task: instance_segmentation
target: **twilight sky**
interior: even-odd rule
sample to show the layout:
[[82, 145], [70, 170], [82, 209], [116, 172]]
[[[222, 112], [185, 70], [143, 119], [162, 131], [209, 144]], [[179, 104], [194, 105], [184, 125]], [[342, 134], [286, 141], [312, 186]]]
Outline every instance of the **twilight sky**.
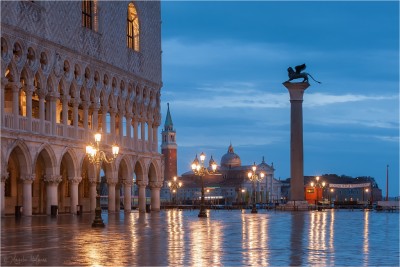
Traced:
[[341, 175], [374, 177], [385, 196], [386, 192], [386, 165], [389, 164], [389, 196], [399, 196], [399, 3], [395, 1], [387, 2], [264, 2], [225, 1], [221, 2], [162, 1], [162, 46], [163, 54], [162, 123], [163, 127], [168, 101], [177, 135], [178, 153], [178, 175], [188, 171], [195, 155], [205, 151], [208, 160], [211, 154], [218, 163], [231, 142], [243, 165], [260, 163], [263, 155], [268, 164], [274, 163], [276, 178], [287, 179], [290, 175], [290, 106], [288, 90], [281, 84], [287, 80], [287, 67], [306, 63], [308, 72], [323, 84], [317, 84], [310, 79], [311, 86], [305, 92], [303, 106], [304, 150], [304, 175], [336, 174]]

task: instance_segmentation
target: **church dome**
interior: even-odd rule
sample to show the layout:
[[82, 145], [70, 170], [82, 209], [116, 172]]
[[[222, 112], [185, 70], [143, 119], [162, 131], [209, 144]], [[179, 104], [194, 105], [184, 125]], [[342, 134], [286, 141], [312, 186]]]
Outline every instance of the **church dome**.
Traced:
[[232, 168], [233, 167], [237, 167], [241, 166], [241, 160], [239, 156], [235, 153], [234, 152], [232, 145], [231, 143], [228, 149], [228, 152], [222, 156], [221, 161], [221, 166], [224, 167]]

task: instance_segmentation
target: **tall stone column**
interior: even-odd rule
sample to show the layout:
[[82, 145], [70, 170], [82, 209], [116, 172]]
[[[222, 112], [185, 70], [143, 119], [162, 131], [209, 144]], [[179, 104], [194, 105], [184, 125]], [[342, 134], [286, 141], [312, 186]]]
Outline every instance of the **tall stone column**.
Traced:
[[89, 103], [86, 101], [82, 101], [83, 115], [83, 126], [85, 130], [85, 135], [84, 133], [85, 139], [85, 141], [89, 141], [88, 128], [89, 107]]
[[133, 139], [135, 140], [133, 140], [134, 146], [134, 150], [138, 151], [139, 150], [138, 147], [138, 121], [136, 117], [134, 117], [133, 125], [134, 127], [133, 131], [134, 131]]
[[8, 79], [5, 77], [3, 77], [0, 82], [1, 82], [0, 95], [0, 113], [1, 119], [0, 123], [1, 125], [5, 125], [5, 89], [8, 82]]
[[162, 186], [162, 182], [152, 182], [150, 183], [151, 193], [151, 210], [154, 211], [160, 211], [160, 189]]
[[146, 141], [145, 131], [146, 123], [144, 119], [142, 119], [141, 122], [141, 142], [142, 144], [141, 151], [145, 152], [146, 151], [146, 147], [145, 143]]
[[160, 125], [154, 124], [153, 125], [153, 129], [152, 127], [153, 133], [153, 142], [152, 146], [153, 144], [152, 150], [153, 152], [157, 152], [158, 146], [158, 133], [157, 135], [158, 127]]
[[21, 179], [23, 183], [23, 210], [22, 212], [24, 216], [31, 216], [32, 214], [32, 184], [34, 180], [35, 176], [33, 175], [26, 175], [25, 177], [21, 177]]
[[63, 135], [64, 137], [68, 137], [68, 128], [67, 130], [68, 124], [68, 111], [69, 109], [68, 104], [70, 100], [70, 96], [66, 95], [65, 94], [62, 98], [62, 121], [64, 130]]
[[147, 148], [150, 152], [152, 151], [153, 137], [153, 132], [152, 127], [153, 121], [151, 120], [150, 119], [147, 123], [148, 141]]
[[91, 177], [89, 178], [90, 186], [89, 190], [90, 202], [90, 209], [91, 213], [92, 211], [94, 212], [96, 208], [96, 200], [97, 192], [96, 188], [97, 182], [97, 178], [95, 177]]
[[110, 114], [110, 130], [111, 136], [115, 137], [115, 127], [116, 129], [115, 124], [116, 126], [115, 121], [116, 111], [115, 109], [111, 109]]
[[92, 130], [97, 131], [98, 131], [98, 111], [100, 107], [98, 103], [93, 103], [92, 106]]
[[76, 214], [77, 213], [78, 197], [78, 186], [81, 181], [82, 181], [82, 177], [69, 177], [70, 187], [70, 211], [72, 214]]
[[[39, 97], [39, 118], [40, 122], [39, 125], [39, 129], [40, 133], [45, 134], [45, 99], [46, 95], [41, 89], [38, 93]], [[55, 135], [55, 134], [52, 130], [52, 134]]]
[[14, 82], [10, 83], [12, 87], [13, 101], [13, 109], [14, 123], [13, 128], [15, 129], [19, 129], [19, 95], [20, 87], [19, 89], [20, 83], [18, 82]]
[[107, 179], [108, 189], [108, 212], [115, 212], [115, 194], [116, 192], [115, 187], [117, 182], [113, 179]]
[[131, 180], [127, 180], [125, 181], [124, 182], [124, 212], [131, 212], [131, 192], [132, 182]]
[[74, 98], [72, 102], [73, 104], [73, 122], [74, 130], [75, 134], [74, 134], [76, 139], [80, 139], [78, 135], [78, 133], [79, 117], [78, 110], [80, 102], [80, 99], [78, 98]]
[[34, 90], [34, 86], [32, 85], [27, 85], [25, 90], [26, 96], [26, 109], [27, 123], [26, 130], [29, 132], [33, 131], [32, 130], [32, 97]]
[[107, 118], [108, 108], [107, 106], [104, 106], [101, 108], [102, 112], [102, 130], [101, 132], [104, 137], [106, 137], [107, 131]]
[[137, 184], [139, 188], [138, 196], [138, 200], [139, 212], [144, 213], [142, 212], [146, 212], [146, 193], [145, 191], [147, 184], [145, 181], [138, 181]]
[[0, 198], [1, 212], [1, 216], [4, 216], [5, 214], [5, 183], [9, 176], [9, 173], [7, 171], [3, 170], [1, 174], [0, 193], [1, 194]]
[[132, 148], [132, 144], [131, 131], [132, 117], [133, 117], [132, 113], [127, 113], [126, 116], [126, 138], [127, 142], [126, 147], [131, 148]]
[[304, 201], [304, 169], [303, 146], [303, 123], [302, 106], [304, 91], [310, 86], [308, 82], [294, 83], [288, 82], [282, 83], [288, 90], [290, 95], [291, 109], [291, 118], [290, 153], [291, 175], [291, 179], [290, 200], [299, 201]]
[[62, 176], [60, 175], [45, 175], [44, 180], [47, 184], [46, 188], [47, 196], [47, 203], [46, 212], [49, 216], [51, 213], [51, 206], [54, 205], [58, 205], [58, 191], [57, 189], [58, 185], [62, 180]]

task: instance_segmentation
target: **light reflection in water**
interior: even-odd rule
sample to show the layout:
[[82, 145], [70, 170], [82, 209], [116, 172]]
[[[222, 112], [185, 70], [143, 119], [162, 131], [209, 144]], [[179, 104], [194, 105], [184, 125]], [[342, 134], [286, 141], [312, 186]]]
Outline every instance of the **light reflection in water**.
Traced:
[[243, 263], [247, 265], [254, 266], [265, 266], [269, 265], [269, 254], [264, 252], [268, 251], [267, 250], [268, 244], [268, 218], [265, 216], [257, 216], [257, 214], [242, 214], [242, 243]]
[[364, 212], [364, 221], [363, 240], [363, 246], [364, 260], [364, 264], [368, 265], [369, 246], [369, 212]]
[[168, 254], [167, 252], [168, 261], [180, 266], [184, 265], [183, 260], [183, 256], [181, 252], [182, 248], [186, 247], [184, 236], [185, 236], [185, 230], [183, 226], [182, 217], [182, 211], [174, 210], [169, 211], [171, 212], [166, 213], [167, 218], [166, 218], [169, 227], [168, 232]]
[[308, 262], [316, 264], [327, 265], [327, 257], [325, 256], [327, 252], [327, 238], [329, 238], [326, 231], [327, 229], [327, 212], [316, 211], [311, 213], [310, 217], [309, 234], [308, 246], [309, 252]]
[[223, 233], [223, 227], [220, 221], [216, 221], [211, 219], [209, 213], [207, 218], [200, 218], [196, 221], [192, 222], [190, 226], [190, 237], [189, 246], [191, 254], [190, 262], [189, 266], [205, 266], [210, 265], [212, 266], [221, 265], [221, 256], [222, 258], [221, 250], [222, 246], [221, 233]]

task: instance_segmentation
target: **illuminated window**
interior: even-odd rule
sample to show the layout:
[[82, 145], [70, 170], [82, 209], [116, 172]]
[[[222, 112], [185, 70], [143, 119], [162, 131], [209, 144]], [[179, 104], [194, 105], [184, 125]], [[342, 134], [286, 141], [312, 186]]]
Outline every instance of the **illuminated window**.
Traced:
[[127, 22], [127, 47], [132, 49], [136, 51], [139, 51], [139, 21], [137, 11], [133, 3], [129, 3], [128, 7]]
[[88, 28], [88, 29], [92, 29], [92, 11], [93, 1], [87, 0], [83, 0], [82, 3], [82, 26]]

